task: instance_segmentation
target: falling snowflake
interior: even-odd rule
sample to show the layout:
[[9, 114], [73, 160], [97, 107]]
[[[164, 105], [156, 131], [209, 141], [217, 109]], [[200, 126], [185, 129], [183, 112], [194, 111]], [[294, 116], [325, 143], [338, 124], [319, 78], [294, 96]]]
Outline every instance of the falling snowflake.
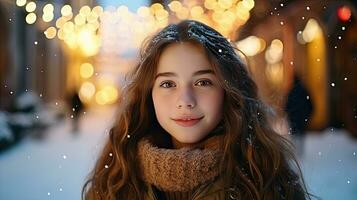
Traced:
[[340, 36], [338, 36], [338, 38], [340, 41], [342, 37]]
[[303, 20], [306, 18], [303, 16], [302, 19]]
[[345, 29], [344, 25], [341, 29], [344, 31]]
[[105, 165], [105, 168], [108, 168], [108, 165]]
[[65, 155], [62, 156], [64, 160], [65, 159], [68, 157]]
[[36, 41], [33, 43], [36, 45], [39, 43]]
[[319, 58], [316, 59], [318, 63], [319, 61], [320, 63], [320, 59]]
[[344, 80], [347, 80], [347, 77], [345, 77]]
[[335, 83], [331, 83], [331, 86], [334, 87], [335, 85]]
[[310, 8], [309, 5], [308, 7], [307, 5], [306, 10], [308, 10], [309, 12]]
[[285, 5], [282, 3], [279, 5], [282, 7]]
[[111, 153], [109, 153], [109, 156], [113, 156], [113, 154]]
[[222, 50], [221, 49], [218, 50], [221, 54]]
[[308, 96], [306, 96], [306, 99], [309, 100], [311, 98]]
[[318, 154], [320, 157], [322, 154], [322, 152], [319, 151]]
[[293, 65], [294, 64], [292, 60], [290, 63], [290, 65]]
[[127, 138], [130, 138], [130, 135], [127, 135]]
[[52, 194], [49, 192], [46, 194], [49, 196]]
[[62, 192], [64, 190], [61, 188], [59, 188], [59, 191]]
[[11, 95], [15, 92], [12, 91], [10, 91], [10, 95]]
[[347, 183], [350, 184], [352, 182], [349, 180], [347, 180]]
[[284, 22], [282, 21], [281, 20], [280, 25], [284, 25]]

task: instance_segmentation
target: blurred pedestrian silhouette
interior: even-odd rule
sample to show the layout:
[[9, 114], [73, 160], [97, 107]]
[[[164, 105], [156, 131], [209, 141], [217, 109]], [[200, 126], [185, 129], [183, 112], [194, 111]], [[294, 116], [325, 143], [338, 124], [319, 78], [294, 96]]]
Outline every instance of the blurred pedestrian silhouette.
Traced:
[[304, 146], [304, 134], [311, 115], [313, 110], [313, 106], [311, 101], [311, 97], [308, 91], [301, 82], [297, 75], [294, 75], [293, 85], [291, 89], [288, 94], [285, 107], [285, 111], [287, 115], [287, 119], [289, 123], [290, 127], [290, 133], [292, 134], [293, 138], [298, 154], [302, 154]]
[[77, 91], [73, 91], [70, 95], [70, 101], [71, 111], [70, 111], [72, 122], [72, 132], [73, 134], [77, 134], [79, 130], [79, 122], [81, 114], [81, 113], [84, 108], [83, 104], [80, 99]]

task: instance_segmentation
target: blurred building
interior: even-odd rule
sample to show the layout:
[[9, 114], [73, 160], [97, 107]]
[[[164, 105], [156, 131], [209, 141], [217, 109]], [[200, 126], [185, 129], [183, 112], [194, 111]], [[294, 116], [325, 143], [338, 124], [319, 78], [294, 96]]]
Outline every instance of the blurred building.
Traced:
[[260, 1], [256, 4], [249, 21], [240, 31], [239, 40], [258, 38], [261, 42], [258, 50], [249, 55], [253, 74], [261, 89], [261, 95], [269, 103], [279, 108], [284, 106], [287, 93], [291, 88], [294, 74], [298, 75], [311, 95], [311, 99], [314, 109], [309, 125], [309, 130], [321, 130], [330, 126], [341, 128], [345, 128], [357, 137], [357, 81], [357, 44], [356, 2], [348, 1], [319, 0], [313, 1], [285, 1], [271, 0], [269, 1]]

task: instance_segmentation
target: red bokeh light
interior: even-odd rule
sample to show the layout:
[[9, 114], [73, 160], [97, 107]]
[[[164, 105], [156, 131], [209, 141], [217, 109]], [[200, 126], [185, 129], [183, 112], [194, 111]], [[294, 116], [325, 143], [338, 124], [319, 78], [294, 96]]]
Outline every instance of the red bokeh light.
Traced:
[[339, 19], [344, 22], [349, 20], [351, 16], [351, 11], [349, 7], [347, 6], [342, 6], [338, 8], [337, 13]]

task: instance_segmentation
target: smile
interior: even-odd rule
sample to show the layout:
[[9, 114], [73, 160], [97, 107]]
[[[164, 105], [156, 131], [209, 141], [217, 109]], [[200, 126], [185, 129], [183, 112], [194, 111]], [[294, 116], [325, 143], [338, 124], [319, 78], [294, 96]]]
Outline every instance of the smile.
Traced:
[[199, 117], [201, 118], [193, 119], [173, 119], [176, 123], [177, 124], [184, 127], [188, 127], [193, 126], [199, 122], [203, 117]]

